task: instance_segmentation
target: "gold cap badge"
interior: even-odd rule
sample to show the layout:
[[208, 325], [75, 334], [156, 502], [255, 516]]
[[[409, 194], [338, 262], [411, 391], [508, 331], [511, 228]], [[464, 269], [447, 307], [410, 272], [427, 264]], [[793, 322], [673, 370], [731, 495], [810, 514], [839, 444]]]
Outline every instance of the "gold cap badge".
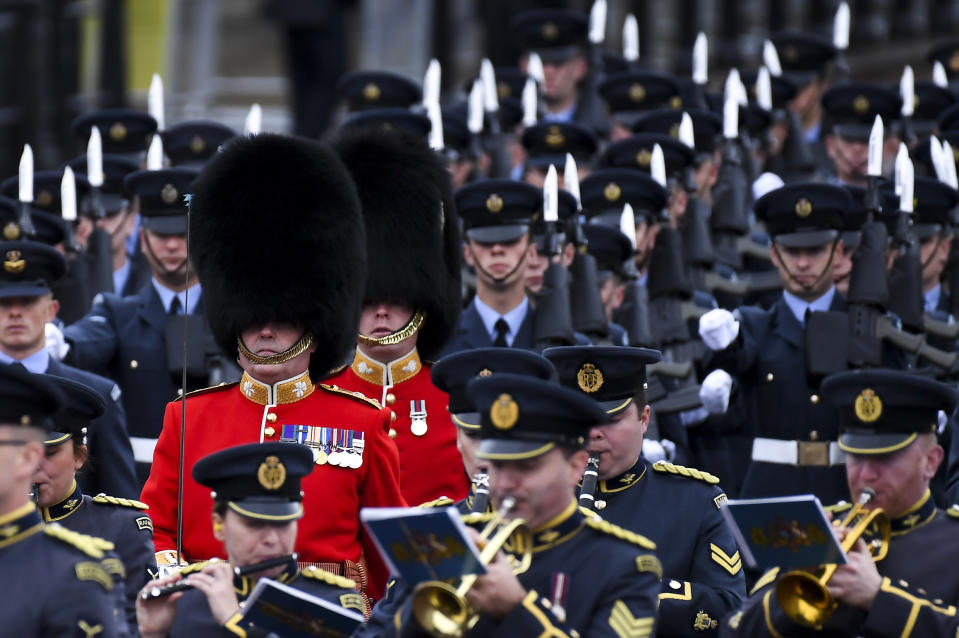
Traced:
[[498, 194], [494, 193], [489, 195], [486, 201], [486, 207], [488, 211], [495, 214], [500, 212], [503, 208], [504, 204], [503, 200]]
[[378, 100], [382, 94], [380, 87], [376, 83], [370, 82], [363, 87], [362, 94], [364, 99], [370, 102], [374, 102]]
[[554, 40], [558, 37], [559, 33], [559, 28], [553, 21], [549, 21], [544, 23], [541, 29], [541, 35], [544, 40], [550, 41]]
[[611, 182], [606, 185], [603, 192], [605, 197], [607, 201], [613, 202], [618, 200], [622, 194], [620, 186], [616, 182]]
[[670, 137], [678, 139], [679, 135], [679, 122], [672, 125], [669, 129], [668, 133]]
[[37, 192], [35, 199], [35, 203], [41, 207], [46, 207], [51, 205], [53, 201], [53, 195], [48, 189], [42, 189]]
[[651, 161], [651, 152], [647, 149], [644, 148], [639, 151], [636, 156], [636, 161], [638, 165], [645, 168], [649, 166]]
[[270, 455], [260, 465], [257, 472], [257, 477], [260, 484], [266, 489], [272, 491], [276, 490], [283, 486], [286, 478], [286, 469], [277, 456]]
[[125, 139], [128, 133], [126, 126], [121, 122], [115, 122], [109, 129], [109, 136], [114, 141], [119, 142]]
[[670, 98], [669, 103], [670, 107], [674, 109], [679, 109], [683, 106], [682, 97], [677, 95]]
[[179, 196], [178, 189], [172, 184], [167, 183], [163, 187], [160, 194], [162, 201], [166, 204], [171, 205], [175, 203]]
[[497, 399], [490, 408], [490, 416], [492, 424], [498, 429], [505, 430], [512, 428], [518, 419], [519, 413], [519, 409], [518, 405], [512, 397], [508, 393], [503, 393]]
[[646, 95], [646, 91], [642, 84], [638, 83], [634, 83], [629, 87], [628, 94], [631, 101], [636, 102], [641, 102], [645, 99]]
[[509, 97], [513, 94], [510, 85], [506, 82], [497, 82], [497, 93], [500, 99], [504, 99]]
[[544, 139], [548, 147], [555, 148], [561, 147], [565, 142], [565, 136], [563, 135], [559, 126], [554, 125], [550, 126], [549, 130]]
[[599, 390], [604, 383], [604, 378], [601, 370], [591, 363], [584, 363], [577, 373], [577, 382], [580, 389], [587, 393], [593, 393]]
[[206, 142], [202, 136], [198, 135], [194, 135], [189, 142], [189, 148], [191, 152], [198, 155], [204, 152], [206, 148]]
[[869, 110], [870, 104], [869, 100], [863, 95], [858, 95], [853, 101], [852, 106], [854, 111], [859, 114], [864, 114]]
[[855, 400], [854, 409], [856, 416], [860, 421], [868, 423], [874, 422], [881, 416], [882, 410], [882, 402], [872, 389], [864, 389]]
[[20, 251], [16, 250], [9, 250], [5, 256], [4, 267], [5, 271], [11, 274], [19, 274], [25, 270], [26, 263], [22, 256]]
[[484, 368], [478, 373], [478, 377], [486, 377], [491, 375], [492, 371], [488, 368]]
[[808, 217], [812, 212], [812, 203], [806, 198], [804, 197], [799, 199], [795, 205], [795, 211], [797, 215], [802, 218]]
[[4, 239], [9, 240], [14, 240], [18, 239], [21, 235], [21, 231], [18, 225], [15, 222], [11, 221], [4, 226], [3, 231], [3, 235]]

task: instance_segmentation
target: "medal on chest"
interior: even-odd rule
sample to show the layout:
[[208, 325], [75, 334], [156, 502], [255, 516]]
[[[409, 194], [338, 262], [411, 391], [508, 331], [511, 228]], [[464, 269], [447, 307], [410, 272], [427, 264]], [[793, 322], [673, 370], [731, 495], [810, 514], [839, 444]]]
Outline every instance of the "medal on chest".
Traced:
[[427, 434], [427, 416], [425, 400], [412, 400], [410, 403], [410, 418], [411, 424], [410, 429], [412, 434], [419, 437]]

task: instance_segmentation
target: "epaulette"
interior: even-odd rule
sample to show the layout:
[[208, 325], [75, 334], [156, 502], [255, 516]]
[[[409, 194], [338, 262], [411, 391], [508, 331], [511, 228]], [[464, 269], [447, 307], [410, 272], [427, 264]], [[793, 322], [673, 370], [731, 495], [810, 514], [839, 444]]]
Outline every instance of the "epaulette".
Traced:
[[[198, 389], [189, 392], [185, 395], [188, 398], [210, 393], [229, 389], [237, 386], [239, 382], [238, 381], [229, 383], [223, 382], [217, 385]], [[179, 401], [181, 397], [177, 396], [174, 401]]]
[[845, 501], [840, 501], [834, 504], [825, 506], [823, 510], [831, 514], [838, 514], [850, 509], [852, 507], [852, 503]]
[[101, 538], [84, 534], [70, 530], [56, 523], [52, 523], [44, 526], [44, 532], [48, 535], [75, 547], [92, 558], [98, 559], [102, 559], [105, 551], [112, 551], [115, 547], [113, 543]]
[[475, 513], [471, 512], [462, 516], [462, 521], [466, 524], [471, 525], [469, 524], [483, 523], [487, 522], [494, 517], [494, 513], [490, 512], [477, 512]]
[[356, 584], [353, 580], [314, 566], [308, 566], [301, 571], [301, 575], [307, 578], [319, 581], [334, 586], [352, 590], [356, 588]]
[[377, 400], [367, 397], [360, 392], [354, 392], [340, 388], [336, 385], [323, 384], [322, 383], [318, 386], [329, 392], [346, 396], [369, 405], [379, 410], [383, 407]]
[[442, 496], [434, 500], [423, 503], [416, 507], [423, 508], [434, 508], [447, 506], [453, 504], [454, 502], [450, 497]]
[[712, 485], [719, 484], [719, 478], [707, 472], [696, 469], [670, 463], [661, 460], [654, 463], [653, 467], [655, 471], [670, 473], [700, 480]]
[[946, 513], [948, 517], [959, 520], [959, 504], [952, 504], [947, 510], [946, 508]]
[[756, 582], [749, 594], [751, 596], [777, 579], [780, 570], [779, 567], [773, 567], [762, 575]]
[[595, 518], [602, 519], [602, 517], [599, 513], [594, 510], [579, 504], [578, 508], [580, 512], [584, 517], [589, 518]]
[[92, 498], [93, 502], [100, 504], [108, 504], [131, 508], [139, 510], [145, 510], [150, 508], [146, 503], [136, 500], [112, 496], [101, 493]]
[[622, 540], [630, 542], [644, 549], [652, 551], [656, 549], [656, 544], [651, 540], [643, 536], [630, 531], [597, 517], [586, 517], [584, 520], [588, 526], [594, 529], [613, 536]]
[[351, 363], [345, 363], [331, 370], [324, 378], [331, 379], [337, 376], [342, 372], [348, 367], [350, 367]]

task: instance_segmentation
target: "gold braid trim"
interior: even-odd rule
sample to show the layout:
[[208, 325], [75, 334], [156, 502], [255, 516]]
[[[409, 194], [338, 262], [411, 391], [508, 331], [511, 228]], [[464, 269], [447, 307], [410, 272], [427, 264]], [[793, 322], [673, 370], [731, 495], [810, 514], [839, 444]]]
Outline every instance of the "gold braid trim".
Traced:
[[419, 330], [425, 319], [425, 313], [418, 309], [413, 315], [405, 327], [400, 330], [385, 336], [376, 338], [361, 334], [358, 334], [358, 339], [361, 344], [369, 346], [384, 346], [395, 345], [409, 338]]
[[245, 345], [240, 337], [237, 338], [238, 348], [241, 354], [251, 363], [255, 365], [273, 365], [285, 363], [305, 352], [313, 344], [313, 336], [311, 332], [305, 332], [295, 344], [285, 351], [266, 357], [259, 356], [250, 351]]
[[314, 566], [308, 566], [299, 573], [304, 577], [310, 579], [315, 580], [338, 587], [352, 590], [356, 589], [356, 584], [353, 580]]
[[654, 470], [660, 472], [666, 472], [700, 480], [710, 484], [714, 485], [719, 483], [719, 478], [709, 473], [693, 468], [677, 465], [663, 461], [658, 461], [653, 464]]

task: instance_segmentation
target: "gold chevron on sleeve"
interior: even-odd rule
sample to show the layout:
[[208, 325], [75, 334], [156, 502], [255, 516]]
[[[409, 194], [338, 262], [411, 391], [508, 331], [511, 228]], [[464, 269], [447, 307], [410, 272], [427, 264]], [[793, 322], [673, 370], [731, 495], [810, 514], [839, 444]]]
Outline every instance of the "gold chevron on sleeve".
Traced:
[[736, 575], [742, 568], [742, 562], [738, 550], [731, 556], [725, 553], [721, 548], [710, 542], [711, 558], [724, 569], [732, 575]]
[[634, 617], [627, 605], [621, 600], [617, 600], [612, 609], [609, 620], [610, 628], [621, 638], [646, 638], [652, 634], [654, 619], [653, 617], [642, 617], [638, 618]]

